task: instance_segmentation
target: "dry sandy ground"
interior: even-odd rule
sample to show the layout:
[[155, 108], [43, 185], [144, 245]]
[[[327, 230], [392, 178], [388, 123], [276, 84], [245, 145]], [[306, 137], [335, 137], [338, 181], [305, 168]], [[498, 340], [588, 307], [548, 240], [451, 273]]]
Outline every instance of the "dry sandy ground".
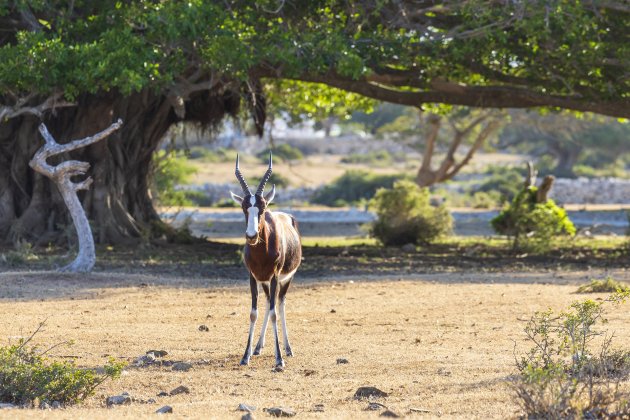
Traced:
[[[412, 417], [504, 418], [518, 415], [508, 383], [509, 376], [514, 373], [514, 353], [529, 348], [522, 331], [526, 321], [533, 312], [551, 307], [559, 310], [585, 295], [574, 295], [577, 285], [604, 273], [590, 272], [567, 273], [441, 274], [388, 278], [297, 279], [287, 298], [288, 321], [295, 357], [288, 359], [285, 372], [272, 373], [273, 357], [269, 340], [262, 356], [254, 357], [249, 367], [237, 366], [245, 345], [248, 323], [249, 292], [245, 286], [218, 284], [213, 280], [100, 273], [84, 276], [21, 272], [0, 274], [0, 345], [28, 335], [46, 318], [48, 324], [35, 340], [43, 347], [66, 340], [75, 340], [73, 347], [52, 350], [55, 357], [75, 357], [78, 365], [92, 367], [102, 365], [109, 355], [131, 361], [152, 348], [169, 351], [165, 359], [193, 362], [194, 368], [188, 372], [174, 372], [168, 367], [128, 368], [120, 380], [107, 382], [95, 395], [77, 407], [53, 411], [29, 410], [0, 411], [2, 418], [74, 418], [151, 417], [160, 406], [172, 405], [175, 418], [241, 418], [235, 410], [240, 402], [256, 406], [256, 418], [270, 417], [261, 409], [279, 405], [295, 408], [299, 418], [376, 418], [380, 412], [365, 411], [368, 402], [352, 400], [358, 386], [375, 386], [391, 394], [380, 402], [400, 414]], [[630, 342], [630, 312], [627, 307], [610, 308], [608, 330], [614, 330], [618, 346]], [[140, 400], [157, 399], [155, 405], [137, 402], [125, 407], [105, 408], [104, 397], [125, 391]], [[161, 391], [169, 391], [180, 385], [187, 385], [192, 393], [169, 397], [155, 397]], [[617, 280], [629, 280], [630, 272], [620, 271], [613, 273]], [[429, 414], [409, 413], [411, 408], [430, 410]], [[323, 414], [311, 411], [316, 404], [324, 404]], [[347, 358], [349, 364], [337, 364], [337, 358]], [[198, 330], [202, 323], [210, 329], [207, 333]]]

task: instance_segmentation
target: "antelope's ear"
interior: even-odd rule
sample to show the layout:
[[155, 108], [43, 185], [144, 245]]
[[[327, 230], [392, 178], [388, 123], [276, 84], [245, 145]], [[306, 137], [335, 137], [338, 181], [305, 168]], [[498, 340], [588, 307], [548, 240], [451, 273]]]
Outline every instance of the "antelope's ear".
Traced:
[[242, 204], [243, 200], [243, 198], [235, 194], [230, 191], [231, 197], [233, 200], [239, 204]]
[[271, 191], [265, 195], [265, 201], [269, 204], [271, 203], [275, 196], [275, 184], [274, 184]]

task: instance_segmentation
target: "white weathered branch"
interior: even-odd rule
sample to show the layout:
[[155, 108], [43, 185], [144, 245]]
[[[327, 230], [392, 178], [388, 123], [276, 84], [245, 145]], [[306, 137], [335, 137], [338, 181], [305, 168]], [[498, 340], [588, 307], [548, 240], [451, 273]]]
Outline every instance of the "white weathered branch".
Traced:
[[66, 161], [54, 166], [46, 161], [50, 157], [90, 145], [105, 138], [122, 126], [122, 120], [120, 119], [109, 127], [93, 136], [63, 144], [57, 143], [43, 123], [39, 125], [39, 130], [46, 143], [35, 153], [29, 164], [34, 170], [52, 179], [56, 184], [70, 213], [77, 232], [79, 247], [78, 255], [72, 263], [60, 269], [61, 271], [80, 272], [87, 272], [91, 271], [96, 261], [94, 241], [89, 222], [77, 194], [77, 190], [85, 190], [89, 188], [92, 182], [91, 176], [79, 182], [72, 181], [70, 177], [85, 175], [90, 167], [90, 163], [73, 160]]

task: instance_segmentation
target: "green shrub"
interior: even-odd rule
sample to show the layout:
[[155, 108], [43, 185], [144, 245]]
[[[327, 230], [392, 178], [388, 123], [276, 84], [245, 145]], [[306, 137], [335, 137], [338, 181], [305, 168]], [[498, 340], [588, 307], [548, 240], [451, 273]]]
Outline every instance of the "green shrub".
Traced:
[[36, 347], [28, 346], [32, 336], [26, 340], [22, 339], [15, 345], [0, 347], [0, 402], [27, 405], [33, 405], [36, 401], [51, 403], [55, 400], [64, 405], [74, 404], [93, 394], [95, 389], [107, 379], [120, 377], [124, 364], [111, 359], [104, 368], [104, 373], [100, 374], [91, 369], [77, 368], [72, 362], [64, 361], [54, 361], [47, 358], [44, 352], [39, 351]]
[[536, 203], [537, 187], [532, 186], [522, 191], [513, 199], [511, 204], [505, 207], [500, 214], [491, 220], [491, 225], [497, 233], [507, 235], [513, 238], [513, 249], [535, 252], [544, 252], [551, 248], [553, 239], [562, 234], [574, 235], [576, 231], [575, 227], [567, 215], [565, 210], [557, 206], [554, 201], [549, 199], [544, 203]]
[[167, 206], [189, 206], [194, 204], [187, 196], [185, 191], [175, 190], [177, 185], [185, 184], [189, 182], [191, 176], [197, 172], [196, 168], [188, 162], [187, 158], [178, 155], [174, 152], [159, 151], [156, 155], [154, 165], [153, 187], [156, 199], [160, 205]]
[[613, 279], [613, 278], [609, 276], [604, 279], [599, 280], [593, 279], [587, 284], [583, 285], [578, 288], [577, 293], [603, 293], [626, 292], [630, 292], [630, 286], [622, 282]]
[[191, 159], [197, 159], [203, 162], [208, 163], [235, 162], [237, 152], [235, 150], [231, 150], [223, 148], [219, 148], [214, 150], [199, 146], [197, 146], [190, 149], [188, 156]]
[[336, 207], [359, 203], [359, 202], [371, 199], [379, 188], [391, 188], [396, 180], [400, 179], [402, 175], [379, 175], [364, 171], [353, 170], [345, 172], [341, 177], [336, 179], [330, 184], [316, 192], [311, 201], [314, 203]]
[[377, 217], [371, 228], [370, 234], [386, 246], [404, 245], [408, 243], [419, 244], [428, 244], [439, 237], [449, 232], [452, 228], [452, 217], [444, 206], [433, 207], [430, 203], [430, 196], [427, 188], [421, 188], [413, 182], [408, 180], [400, 180], [395, 182], [392, 189], [379, 189], [370, 203], [370, 207], [375, 210]]
[[525, 171], [517, 168], [502, 166], [494, 166], [494, 165], [487, 168], [486, 173], [489, 176], [474, 190], [477, 192], [500, 193], [500, 204], [511, 201], [522, 189], [523, 181], [525, 175]]
[[269, 155], [270, 151], [273, 152], [273, 158], [278, 159], [282, 161], [302, 160], [304, 157], [301, 151], [297, 148], [285, 143], [278, 145], [272, 149], [267, 148], [261, 152], [256, 155], [263, 163], [268, 163]]
[[396, 161], [405, 161], [406, 159], [404, 155], [398, 154], [393, 155], [386, 150], [382, 150], [378, 151], [374, 151], [367, 153], [354, 153], [346, 156], [341, 159], [341, 163], [354, 164], [365, 164], [373, 166], [390, 166]]
[[[519, 373], [513, 384], [517, 401], [524, 411], [527, 418], [573, 419], [586, 418], [628, 418], [630, 414], [630, 394], [619, 386], [620, 382], [626, 379], [630, 373], [630, 350], [611, 350], [612, 336], [596, 329], [598, 324], [607, 322], [604, 316], [604, 304], [608, 302], [617, 303], [623, 302], [628, 296], [627, 292], [612, 295], [604, 301], [597, 302], [590, 300], [573, 303], [568, 310], [555, 314], [550, 310], [535, 313], [526, 326], [525, 332], [533, 347], [516, 362]], [[602, 343], [599, 348], [595, 348], [594, 342]], [[595, 341], [596, 337], [603, 337], [603, 340]]]

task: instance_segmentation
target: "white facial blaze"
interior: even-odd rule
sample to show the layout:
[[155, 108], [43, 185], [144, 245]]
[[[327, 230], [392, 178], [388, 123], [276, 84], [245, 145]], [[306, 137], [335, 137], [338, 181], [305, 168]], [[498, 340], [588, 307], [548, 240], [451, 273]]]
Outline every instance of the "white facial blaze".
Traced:
[[255, 205], [256, 199], [252, 196], [250, 200], [251, 207], [247, 209], [248, 213], [248, 220], [246, 232], [246, 235], [250, 237], [256, 237], [258, 230], [258, 215], [259, 209]]

